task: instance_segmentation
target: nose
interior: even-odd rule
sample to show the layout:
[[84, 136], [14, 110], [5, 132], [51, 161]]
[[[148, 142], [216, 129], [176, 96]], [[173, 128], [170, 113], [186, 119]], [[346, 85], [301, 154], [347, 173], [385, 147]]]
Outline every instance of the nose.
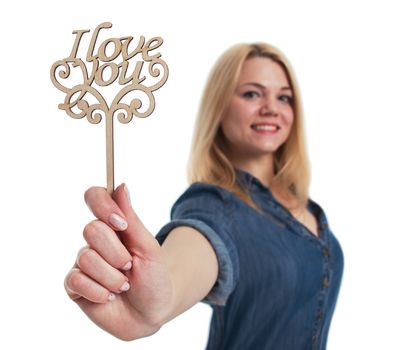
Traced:
[[277, 116], [278, 116], [277, 110], [274, 102], [269, 98], [265, 98], [263, 102], [260, 107], [259, 111], [260, 115]]

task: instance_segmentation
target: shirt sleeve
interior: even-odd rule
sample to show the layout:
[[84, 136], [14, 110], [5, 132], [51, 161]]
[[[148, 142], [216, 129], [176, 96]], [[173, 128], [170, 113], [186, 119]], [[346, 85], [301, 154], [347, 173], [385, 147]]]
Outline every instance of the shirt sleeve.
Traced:
[[171, 230], [179, 226], [188, 226], [193, 228], [200, 232], [209, 242], [213, 248], [217, 257], [219, 268], [218, 278], [213, 288], [209, 293], [202, 301], [212, 305], [225, 305], [229, 296], [233, 291], [237, 282], [239, 270], [238, 257], [237, 250], [231, 237], [232, 217], [232, 210], [229, 195], [230, 193], [216, 186], [202, 183], [197, 183], [190, 186], [180, 198], [176, 201], [171, 210], [171, 221], [164, 226], [156, 235], [156, 239], [162, 244]]

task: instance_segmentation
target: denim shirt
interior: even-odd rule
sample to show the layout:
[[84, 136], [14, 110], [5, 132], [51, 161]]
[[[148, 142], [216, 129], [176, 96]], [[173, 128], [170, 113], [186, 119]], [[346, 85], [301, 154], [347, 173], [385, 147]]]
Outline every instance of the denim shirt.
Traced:
[[327, 337], [341, 283], [343, 268], [343, 254], [339, 243], [331, 231], [324, 210], [310, 198], [307, 207], [317, 219], [319, 230], [318, 238], [291, 215], [287, 209], [277, 201], [268, 188], [262, 185], [260, 181], [248, 173], [238, 170], [237, 174], [239, 183], [246, 188], [261, 211], [255, 210], [229, 191], [214, 185], [203, 183], [194, 183], [182, 194], [173, 206], [171, 212], [171, 221], [162, 228], [156, 237], [160, 244], [164, 241], [168, 233], [177, 226], [188, 226], [194, 228], [204, 235], [213, 247], [218, 259], [219, 269], [218, 278], [210, 293], [202, 300], [213, 308], [207, 350], [326, 350]]

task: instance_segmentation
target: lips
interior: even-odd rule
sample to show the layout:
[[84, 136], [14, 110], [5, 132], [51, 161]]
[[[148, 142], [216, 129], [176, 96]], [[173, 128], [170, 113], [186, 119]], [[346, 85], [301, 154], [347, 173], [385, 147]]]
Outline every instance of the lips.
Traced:
[[257, 123], [259, 124], [255, 124], [251, 125], [251, 128], [257, 131], [265, 131], [274, 132], [280, 129], [280, 128], [277, 124], [269, 123]]

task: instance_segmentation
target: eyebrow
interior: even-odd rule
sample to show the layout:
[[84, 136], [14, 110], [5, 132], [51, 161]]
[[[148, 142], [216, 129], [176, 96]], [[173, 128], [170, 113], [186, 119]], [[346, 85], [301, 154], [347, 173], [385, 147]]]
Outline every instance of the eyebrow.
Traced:
[[[253, 82], [247, 83], [246, 83], [241, 86], [249, 85], [253, 85], [259, 88], [266, 89], [266, 86], [263, 85], [258, 83]], [[290, 90], [292, 91], [291, 87], [287, 86], [285, 86], [280, 89], [282, 90]]]

